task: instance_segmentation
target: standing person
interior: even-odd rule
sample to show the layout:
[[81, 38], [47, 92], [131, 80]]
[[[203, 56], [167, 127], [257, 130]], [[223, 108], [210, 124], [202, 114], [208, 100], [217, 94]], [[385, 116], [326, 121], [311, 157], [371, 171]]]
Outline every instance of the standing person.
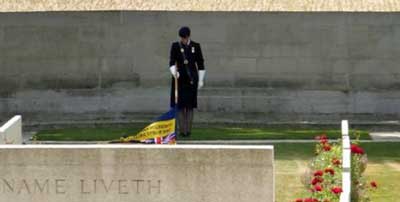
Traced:
[[204, 61], [200, 45], [189, 38], [191, 33], [190, 28], [185, 26], [179, 29], [179, 33], [180, 41], [172, 43], [170, 51], [170, 60], [169, 64], [171, 73], [173, 77], [172, 79], [171, 92], [171, 107], [175, 107], [175, 77], [178, 81], [178, 98], [177, 102], [178, 116], [178, 126], [179, 136], [190, 136], [191, 132], [193, 117], [194, 113], [192, 109], [197, 108], [197, 90], [203, 87], [205, 74]]

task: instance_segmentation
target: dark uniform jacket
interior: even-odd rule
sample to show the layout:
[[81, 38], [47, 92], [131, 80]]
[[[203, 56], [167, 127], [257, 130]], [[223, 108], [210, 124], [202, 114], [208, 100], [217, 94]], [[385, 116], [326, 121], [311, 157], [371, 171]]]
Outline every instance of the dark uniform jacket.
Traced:
[[[179, 73], [178, 84], [178, 108], [197, 108], [197, 100], [198, 78], [198, 70], [204, 70], [204, 61], [201, 49], [200, 44], [195, 42], [191, 40], [188, 46], [180, 42], [174, 42], [171, 47], [170, 54], [170, 59], [169, 66], [176, 65]], [[175, 84], [174, 79], [172, 76], [171, 93], [171, 107], [175, 107]], [[184, 64], [184, 60], [183, 53], [187, 61], [187, 65]]]

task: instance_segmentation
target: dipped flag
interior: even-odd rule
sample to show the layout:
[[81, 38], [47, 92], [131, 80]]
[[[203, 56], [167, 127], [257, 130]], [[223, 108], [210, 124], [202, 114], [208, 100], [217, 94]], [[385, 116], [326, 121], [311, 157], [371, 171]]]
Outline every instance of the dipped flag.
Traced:
[[138, 133], [133, 135], [129, 135], [122, 137], [117, 141], [113, 141], [110, 143], [134, 143], [157, 144], [176, 144], [176, 134], [175, 130], [176, 122], [176, 110], [173, 108], [166, 113], [159, 117], [152, 123], [146, 127]]

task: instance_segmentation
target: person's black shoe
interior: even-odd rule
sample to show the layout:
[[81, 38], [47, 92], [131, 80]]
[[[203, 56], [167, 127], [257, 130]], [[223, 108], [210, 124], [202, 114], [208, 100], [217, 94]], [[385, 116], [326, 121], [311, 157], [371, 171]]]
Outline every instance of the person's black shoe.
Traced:
[[184, 133], [179, 133], [179, 137], [186, 137], [186, 134]]
[[191, 132], [188, 132], [186, 135], [186, 137], [190, 137], [191, 136]]

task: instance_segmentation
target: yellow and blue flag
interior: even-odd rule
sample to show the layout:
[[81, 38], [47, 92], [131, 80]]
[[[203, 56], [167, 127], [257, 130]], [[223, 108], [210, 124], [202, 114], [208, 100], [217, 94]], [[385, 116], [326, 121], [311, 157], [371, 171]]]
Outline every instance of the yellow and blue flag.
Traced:
[[159, 117], [152, 123], [146, 127], [138, 133], [133, 135], [128, 135], [120, 138], [119, 143], [134, 143], [157, 144], [176, 144], [176, 109], [172, 107], [169, 111]]

